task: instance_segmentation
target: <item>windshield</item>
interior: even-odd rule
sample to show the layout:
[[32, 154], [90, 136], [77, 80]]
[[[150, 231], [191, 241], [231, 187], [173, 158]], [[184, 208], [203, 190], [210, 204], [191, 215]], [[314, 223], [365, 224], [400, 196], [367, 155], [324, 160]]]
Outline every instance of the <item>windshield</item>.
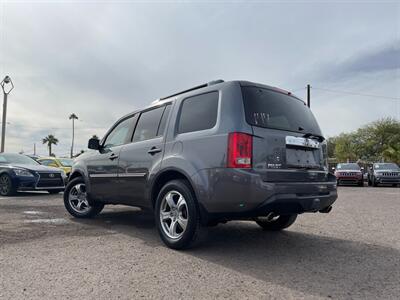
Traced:
[[269, 89], [251, 86], [242, 87], [242, 89], [246, 117], [246, 121], [251, 125], [255, 126], [306, 133], [309, 133], [320, 136], [322, 135], [316, 120], [311, 111], [304, 102], [291, 96], [278, 92]]
[[59, 161], [60, 162], [62, 166], [67, 167], [71, 167], [73, 163], [73, 160], [71, 159], [64, 158], [60, 158]]
[[380, 163], [378, 164], [374, 164], [374, 169], [389, 170], [400, 170], [400, 168], [394, 163]]
[[336, 169], [341, 170], [360, 170], [360, 168], [358, 164], [352, 163], [348, 163], [344, 164], [338, 164]]
[[0, 164], [15, 164], [34, 165], [38, 165], [39, 163], [27, 156], [19, 154], [0, 154]]

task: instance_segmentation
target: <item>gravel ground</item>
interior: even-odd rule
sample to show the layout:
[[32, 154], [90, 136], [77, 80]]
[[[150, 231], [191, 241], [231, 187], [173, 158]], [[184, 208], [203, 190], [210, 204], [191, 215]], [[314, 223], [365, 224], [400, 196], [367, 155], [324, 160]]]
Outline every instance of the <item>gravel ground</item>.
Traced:
[[256, 299], [260, 298], [299, 299], [327, 298], [398, 299], [400, 294], [400, 188], [340, 187], [339, 198], [330, 214], [305, 214], [300, 216], [295, 224], [287, 230], [279, 233], [263, 232], [254, 222], [234, 222], [210, 228], [208, 240], [200, 247], [182, 252], [174, 251], [163, 246], [155, 229], [153, 217], [149, 214], [136, 209], [119, 206], [108, 206], [97, 218], [90, 220], [77, 220], [69, 216], [63, 207], [62, 196], [37, 193], [29, 193], [10, 198], [0, 198], [0, 299], [65, 299], [202, 298]]

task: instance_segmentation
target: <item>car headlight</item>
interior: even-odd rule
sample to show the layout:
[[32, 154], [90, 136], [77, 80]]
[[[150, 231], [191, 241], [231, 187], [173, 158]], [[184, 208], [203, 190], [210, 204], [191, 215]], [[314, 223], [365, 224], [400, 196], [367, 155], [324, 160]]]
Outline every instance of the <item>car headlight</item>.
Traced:
[[34, 175], [30, 172], [28, 170], [22, 169], [13, 169], [14, 173], [18, 176], [30, 177], [34, 177]]

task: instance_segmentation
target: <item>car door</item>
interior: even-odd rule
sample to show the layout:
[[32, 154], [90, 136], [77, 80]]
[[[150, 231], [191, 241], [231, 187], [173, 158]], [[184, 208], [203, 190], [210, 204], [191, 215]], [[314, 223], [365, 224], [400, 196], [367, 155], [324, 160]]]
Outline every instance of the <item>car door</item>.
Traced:
[[148, 207], [149, 203], [147, 197], [147, 183], [149, 179], [149, 175], [158, 170], [163, 156], [164, 146], [164, 134], [171, 106], [170, 104], [146, 110], [142, 112], [139, 117], [132, 139], [132, 143], [126, 144], [122, 149], [120, 153], [119, 168], [120, 194], [120, 199], [122, 203], [143, 207]]
[[137, 119], [137, 115], [132, 115], [117, 122], [102, 141], [100, 150], [92, 156], [86, 160], [91, 189], [90, 190], [90, 196], [97, 200], [111, 203], [118, 202], [119, 195], [118, 178], [118, 165], [120, 152], [124, 145], [130, 141], [135, 123]]

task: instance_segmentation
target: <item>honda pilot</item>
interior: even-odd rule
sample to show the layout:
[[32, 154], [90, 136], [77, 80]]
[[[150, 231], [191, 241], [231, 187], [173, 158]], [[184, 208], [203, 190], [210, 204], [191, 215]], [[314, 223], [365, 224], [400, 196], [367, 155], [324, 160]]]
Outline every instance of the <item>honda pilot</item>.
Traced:
[[176, 249], [187, 248], [199, 240], [208, 226], [233, 220], [253, 220], [265, 230], [281, 230], [293, 224], [299, 214], [307, 212], [329, 212], [337, 197], [336, 178], [328, 172], [326, 143], [317, 122], [309, 108], [303, 101], [287, 91], [266, 85], [243, 81], [226, 82], [219, 80], [205, 84], [156, 100], [149, 106], [124, 116], [114, 124], [101, 141], [91, 138], [87, 147], [93, 150], [80, 156], [75, 160], [64, 196], [65, 208], [76, 218], [87, 218], [95, 216], [108, 204], [123, 204], [153, 211], [157, 228], [161, 238], [167, 246]]

